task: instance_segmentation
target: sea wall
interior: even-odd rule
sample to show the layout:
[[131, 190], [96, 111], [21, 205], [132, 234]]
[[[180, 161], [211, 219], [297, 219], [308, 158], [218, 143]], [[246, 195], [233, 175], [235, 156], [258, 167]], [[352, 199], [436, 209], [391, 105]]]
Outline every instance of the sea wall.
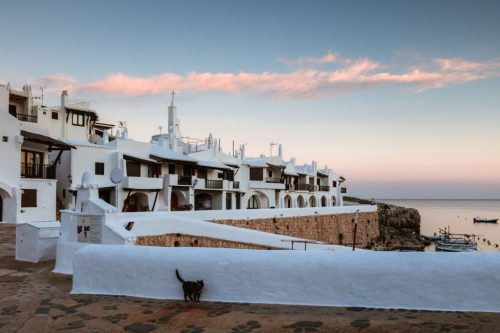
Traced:
[[[255, 230], [311, 240], [315, 240], [329, 244], [353, 244], [353, 235], [356, 213], [344, 213], [342, 214], [317, 215], [301, 216], [275, 217], [252, 219], [247, 219], [243, 220], [235, 219], [211, 220], [213, 222], [243, 228], [251, 229]], [[357, 227], [356, 242], [358, 247], [366, 247], [379, 236], [379, 221], [377, 212], [359, 212], [357, 220]]]
[[387, 252], [381, 251], [265, 251], [224, 249], [174, 248], [139, 246], [89, 245], [77, 251], [74, 259], [73, 294], [126, 295], [130, 296], [165, 299], [183, 299], [182, 289], [174, 274], [177, 268], [185, 280], [204, 280], [205, 287], [201, 296], [201, 301], [216, 301], [250, 303], [318, 305], [329, 306], [392, 308], [455, 311], [477, 311], [500, 312], [500, 256], [496, 253]]

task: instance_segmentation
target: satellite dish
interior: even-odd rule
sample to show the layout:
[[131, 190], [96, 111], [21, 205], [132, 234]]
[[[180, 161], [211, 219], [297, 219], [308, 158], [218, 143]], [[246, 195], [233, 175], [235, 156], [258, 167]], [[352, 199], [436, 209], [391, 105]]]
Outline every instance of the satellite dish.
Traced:
[[118, 168], [115, 168], [111, 170], [110, 175], [110, 179], [112, 183], [117, 184], [118, 184], [123, 180], [124, 176], [122, 170]]

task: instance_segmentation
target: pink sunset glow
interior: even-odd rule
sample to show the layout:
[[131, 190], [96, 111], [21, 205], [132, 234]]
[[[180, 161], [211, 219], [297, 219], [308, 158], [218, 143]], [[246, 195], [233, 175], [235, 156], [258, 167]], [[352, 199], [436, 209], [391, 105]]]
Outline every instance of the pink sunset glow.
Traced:
[[[412, 66], [405, 71], [400, 72], [392, 70], [390, 65], [382, 64], [368, 58], [354, 59], [343, 59], [330, 52], [320, 58], [300, 58], [296, 60], [286, 60], [291, 64], [298, 64], [304, 67], [288, 72], [267, 72], [255, 73], [249, 72], [229, 73], [191, 72], [185, 75], [166, 73], [144, 77], [131, 76], [124, 73], [113, 73], [104, 78], [89, 82], [79, 82], [71, 76], [60, 74], [43, 77], [38, 80], [49, 88], [66, 88], [78, 92], [132, 96], [163, 94], [173, 89], [181, 91], [202, 92], [218, 91], [233, 94], [254, 94], [275, 98], [292, 98], [305, 99], [321, 97], [339, 93], [349, 93], [385, 85], [402, 84], [412, 91], [416, 92], [500, 76], [500, 61], [475, 62], [463, 59], [441, 58], [431, 60], [427, 65]], [[335, 62], [337, 68], [330, 70], [320, 70], [312, 67]]]

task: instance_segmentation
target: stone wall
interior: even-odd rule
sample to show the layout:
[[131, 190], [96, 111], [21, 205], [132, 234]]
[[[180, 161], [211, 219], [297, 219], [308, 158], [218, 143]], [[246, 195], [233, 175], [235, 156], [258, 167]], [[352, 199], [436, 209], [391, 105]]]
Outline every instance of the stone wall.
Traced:
[[[331, 215], [323, 215], [284, 217], [242, 220], [216, 220], [210, 221], [217, 223], [266, 232], [319, 241], [331, 244], [352, 244], [352, 242], [355, 214], [333, 214]], [[358, 213], [358, 221], [356, 242], [358, 247], [366, 247], [379, 236], [379, 221], [377, 212]]]
[[153, 236], [143, 236], [137, 237], [136, 245], [151, 246], [174, 247], [199, 247], [222, 248], [249, 249], [269, 250], [275, 248], [258, 245], [247, 243], [222, 240], [214, 238], [189, 235], [177, 233], [178, 234], [169, 234]]

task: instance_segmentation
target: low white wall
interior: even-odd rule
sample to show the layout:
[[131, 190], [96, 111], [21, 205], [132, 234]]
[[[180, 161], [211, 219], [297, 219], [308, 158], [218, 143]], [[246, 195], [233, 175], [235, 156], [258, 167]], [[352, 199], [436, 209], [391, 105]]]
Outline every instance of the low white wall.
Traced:
[[166, 299], [183, 299], [181, 284], [175, 278], [175, 268], [179, 270], [185, 280], [203, 279], [206, 284], [201, 300], [236, 302], [344, 306], [360, 306], [367, 307], [500, 312], [500, 256], [496, 253], [415, 253], [358, 251], [354, 252], [310, 251], [269, 251], [191, 248], [161, 248], [157, 247], [89, 245], [77, 251], [74, 258], [73, 293], [121, 295]]
[[18, 223], [34, 221], [54, 221], [56, 217], [56, 192], [57, 182], [56, 180], [38, 179], [29, 179], [23, 178], [21, 181], [21, 190], [26, 189], [33, 189], [37, 190], [37, 207], [22, 207]]

